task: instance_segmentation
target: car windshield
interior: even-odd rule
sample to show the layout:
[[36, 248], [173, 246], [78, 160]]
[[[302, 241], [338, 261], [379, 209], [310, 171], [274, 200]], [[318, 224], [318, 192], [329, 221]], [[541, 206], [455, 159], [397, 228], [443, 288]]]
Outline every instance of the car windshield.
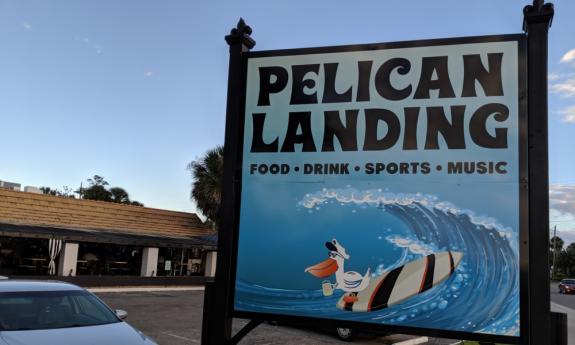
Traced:
[[563, 282], [561, 283], [566, 284], [571, 284], [569, 285], [575, 284], [575, 279], [566, 279], [561, 281]]
[[85, 291], [80, 290], [76, 291], [52, 291], [30, 292], [0, 292], [0, 331], [33, 330], [77, 327], [90, 326], [120, 322], [119, 318], [96, 297]]

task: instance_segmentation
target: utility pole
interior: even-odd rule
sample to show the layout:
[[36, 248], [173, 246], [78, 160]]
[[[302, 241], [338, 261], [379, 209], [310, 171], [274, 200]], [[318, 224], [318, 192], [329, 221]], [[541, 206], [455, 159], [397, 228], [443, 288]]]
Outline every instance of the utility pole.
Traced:
[[557, 229], [555, 224], [554, 228], [553, 245], [553, 264], [552, 277], [550, 278], [555, 279], [556, 267], [556, 255], [557, 233]]

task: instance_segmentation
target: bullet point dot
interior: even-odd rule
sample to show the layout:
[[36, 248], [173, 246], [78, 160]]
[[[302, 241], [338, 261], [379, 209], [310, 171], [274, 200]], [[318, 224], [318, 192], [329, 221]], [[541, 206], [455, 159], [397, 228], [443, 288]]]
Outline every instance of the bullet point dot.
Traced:
[[436, 168], [437, 171], [441, 171], [442, 170], [442, 166], [441, 165], [437, 165]]
[[299, 168], [299, 167], [296, 166], [294, 169], [297, 173], [300, 169]]
[[359, 171], [360, 169], [360, 167], [359, 166], [355, 166], [354, 170], [355, 168], [355, 171]]

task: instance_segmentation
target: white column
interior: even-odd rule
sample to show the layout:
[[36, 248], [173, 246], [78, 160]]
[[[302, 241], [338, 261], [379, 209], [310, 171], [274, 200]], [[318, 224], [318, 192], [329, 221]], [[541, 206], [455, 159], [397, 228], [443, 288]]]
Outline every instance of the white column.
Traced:
[[76, 276], [78, 253], [79, 244], [66, 242], [63, 245], [59, 256], [58, 273], [59, 276]]
[[142, 256], [141, 269], [141, 276], [146, 277], [157, 276], [158, 254], [159, 249], [157, 248], [144, 248]]
[[217, 256], [217, 252], [215, 251], [210, 251], [206, 253], [206, 255], [205, 276], [208, 277], [215, 277], [216, 269]]

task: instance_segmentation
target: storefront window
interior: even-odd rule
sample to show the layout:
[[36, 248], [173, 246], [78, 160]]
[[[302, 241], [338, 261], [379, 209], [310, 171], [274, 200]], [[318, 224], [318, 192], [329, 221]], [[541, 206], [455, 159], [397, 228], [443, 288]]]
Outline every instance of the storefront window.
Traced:
[[177, 276], [200, 275], [202, 270], [202, 261], [201, 257], [202, 253], [200, 248], [159, 248], [157, 276]]
[[[40, 275], [49, 275], [49, 270], [48, 266], [50, 261], [48, 246], [48, 239], [23, 238], [9, 237], [0, 237], [0, 275], [4, 276], [23, 275], [33, 276]], [[56, 268], [58, 263], [56, 258]]]
[[[79, 242], [76, 275], [114, 276], [139, 276], [141, 272], [141, 267], [143, 247], [126, 245], [119, 245], [103, 243]], [[0, 276], [7, 276], [19, 275], [36, 276], [49, 274], [49, 259], [48, 239], [21, 238], [11, 237], [0, 237]], [[170, 248], [160, 247], [158, 254], [158, 264], [155, 276], [179, 276], [204, 275], [203, 258], [204, 252], [200, 247], [186, 248]], [[58, 256], [54, 262], [58, 268]]]
[[97, 243], [79, 243], [77, 274], [80, 275], [140, 275], [142, 254], [142, 247]]

